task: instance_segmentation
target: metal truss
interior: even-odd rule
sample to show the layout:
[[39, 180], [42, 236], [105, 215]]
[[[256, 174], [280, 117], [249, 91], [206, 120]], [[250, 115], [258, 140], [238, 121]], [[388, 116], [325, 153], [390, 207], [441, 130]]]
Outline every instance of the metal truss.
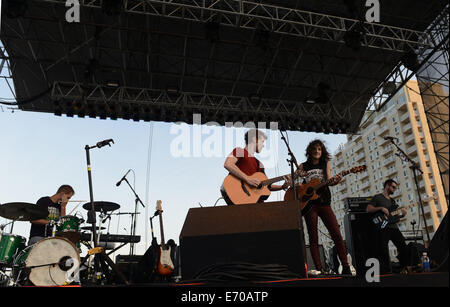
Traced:
[[427, 60], [417, 73], [418, 84], [423, 103], [432, 140], [443, 183], [444, 189], [448, 203], [449, 197], [449, 130], [449, 51], [449, 14], [447, 5], [447, 10], [442, 13], [428, 29], [434, 40], [436, 47], [427, 54]]
[[50, 96], [52, 100], [57, 102], [58, 112], [71, 115], [78, 114], [86, 115], [115, 118], [120, 114], [126, 119], [132, 118], [148, 120], [159, 120], [170, 113], [178, 117], [182, 114], [185, 122], [192, 123], [192, 115], [197, 113], [206, 115], [205, 121], [216, 121], [220, 123], [238, 121], [271, 122], [279, 122], [282, 127], [294, 130], [310, 122], [327, 122], [333, 119], [334, 125], [325, 123], [323, 126], [309, 127], [313, 130], [318, 129], [344, 130], [350, 128], [351, 117], [350, 106], [343, 110], [339, 110], [333, 106], [315, 104], [310, 106], [294, 101], [267, 99], [262, 99], [258, 97], [231, 97], [227, 95], [216, 95], [200, 93], [194, 93], [126, 87], [112, 87], [104, 85], [89, 85], [73, 82], [54, 82]]
[[[362, 38], [362, 46], [403, 52], [407, 50], [414, 50], [424, 46], [429, 46], [428, 33], [376, 23], [361, 22], [357, 20], [317, 13], [291, 8], [272, 5], [250, 1], [238, 0], [193, 0], [189, 1], [183, 0], [124, 0], [124, 12], [128, 13], [145, 14], [208, 23], [216, 23], [225, 26], [268, 31], [276, 33], [323, 40], [338, 41], [344, 43], [344, 34], [362, 25], [364, 34]], [[102, 0], [79, 0], [81, 6], [96, 8], [101, 8]], [[66, 0], [38, 0], [49, 2], [64, 4]]]
[[[433, 62], [433, 57], [444, 48], [448, 48], [448, 6], [436, 20], [435, 23], [447, 18], [447, 40], [441, 38], [443, 29], [437, 30], [428, 29], [428, 36], [431, 43], [431, 47], [423, 47], [417, 50], [417, 58], [418, 62], [417, 69], [413, 70], [406, 68], [403, 62], [399, 62], [389, 75], [379, 84], [369, 102], [366, 110], [379, 112], [383, 106], [402, 88], [406, 85], [409, 80], [415, 76], [419, 68], [426, 66]], [[363, 122], [361, 122], [360, 127], [366, 123], [375, 112], [370, 112], [370, 115], [365, 118]]]
[[[13, 76], [9, 58], [5, 49], [0, 41], [1, 46], [0, 47], [0, 85], [3, 88], [8, 88], [10, 93], [10, 97], [1, 97], [0, 100], [3, 104], [13, 105], [16, 97], [13, 84]], [[9, 99], [13, 100], [11, 102], [5, 101]], [[10, 109], [12, 108], [7, 108]]]

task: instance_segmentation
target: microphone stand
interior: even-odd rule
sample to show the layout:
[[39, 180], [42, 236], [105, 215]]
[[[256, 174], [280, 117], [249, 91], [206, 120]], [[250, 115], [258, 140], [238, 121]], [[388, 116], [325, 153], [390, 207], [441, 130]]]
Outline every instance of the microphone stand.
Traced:
[[419, 173], [423, 174], [423, 171], [420, 169], [419, 164], [414, 161], [393, 141], [393, 138], [387, 138], [396, 148], [399, 153], [394, 154], [396, 155], [401, 159], [410, 163], [410, 167], [413, 171], [414, 180], [416, 188], [417, 194], [418, 192], [419, 203], [421, 210], [425, 228], [426, 233], [428, 242], [428, 244], [431, 242], [427, 224], [422, 200], [419, 188], [418, 180], [417, 178], [416, 171], [421, 172]]
[[292, 185], [294, 196], [294, 200], [297, 200], [297, 193], [294, 180], [295, 177], [294, 176], [295, 171], [294, 170], [294, 163], [296, 167], [297, 170], [299, 167], [297, 161], [294, 155], [291, 150], [289, 145], [281, 130], [280, 131], [281, 135], [281, 139], [283, 140], [286, 145], [290, 159], [287, 159], [291, 169], [291, 175]]
[[[90, 247], [94, 248], [98, 247], [98, 239], [96, 235], [96, 214], [93, 193], [92, 177], [91, 172], [90, 150], [96, 147], [100, 148], [107, 145], [112, 146], [108, 143], [115, 142], [111, 139], [100, 142], [93, 146], [86, 145], [85, 147], [87, 164], [90, 201], [91, 208], [88, 212], [88, 216], [87, 223], [90, 223], [92, 226], [92, 239], [91, 243], [94, 245]], [[112, 260], [102, 250], [102, 252], [94, 254], [94, 273], [91, 280], [95, 283], [99, 276], [98, 275], [101, 271], [100, 267], [105, 268], [104, 262], [106, 262], [116, 273], [122, 280], [127, 286], [129, 283], [126, 279], [124, 275], [120, 272]]]
[[[124, 179], [134, 194], [135, 196], [135, 210], [133, 215], [132, 213], [131, 230], [131, 235], [134, 236], [135, 236], [136, 231], [137, 211], [138, 203], [140, 203], [145, 209], [145, 206], [136, 192], [130, 184], [126, 178], [124, 178]], [[130, 246], [130, 255], [134, 255], [134, 244], [136, 243], [131, 243]]]

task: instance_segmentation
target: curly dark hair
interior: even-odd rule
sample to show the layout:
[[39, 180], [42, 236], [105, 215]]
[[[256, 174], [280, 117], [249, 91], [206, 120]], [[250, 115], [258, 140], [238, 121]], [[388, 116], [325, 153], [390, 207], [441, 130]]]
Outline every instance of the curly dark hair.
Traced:
[[318, 140], [320, 139], [315, 139], [309, 143], [306, 149], [306, 154], [307, 160], [311, 162], [312, 160], [312, 153], [316, 145], [318, 145], [320, 146], [322, 150], [322, 154], [319, 161], [320, 163], [322, 162], [326, 162], [330, 160], [330, 155], [325, 146], [323, 142], [324, 141]]

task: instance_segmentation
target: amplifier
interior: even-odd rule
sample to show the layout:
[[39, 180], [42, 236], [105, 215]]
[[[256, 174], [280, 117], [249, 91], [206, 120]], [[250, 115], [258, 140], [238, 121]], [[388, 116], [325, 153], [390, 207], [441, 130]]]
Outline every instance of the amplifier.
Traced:
[[349, 197], [351, 198], [346, 198], [344, 201], [344, 209], [346, 213], [353, 212], [355, 213], [360, 212], [366, 212], [366, 209], [367, 205], [371, 203], [372, 197]]

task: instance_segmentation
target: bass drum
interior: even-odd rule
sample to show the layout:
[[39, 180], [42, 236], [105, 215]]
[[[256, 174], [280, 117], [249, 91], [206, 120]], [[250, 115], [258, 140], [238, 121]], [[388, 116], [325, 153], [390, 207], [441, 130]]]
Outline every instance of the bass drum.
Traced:
[[17, 284], [25, 284], [29, 282], [36, 286], [57, 286], [69, 284], [73, 277], [68, 275], [74, 271], [73, 265], [80, 265], [80, 256], [77, 248], [71, 241], [65, 238], [51, 237], [42, 240], [24, 249], [15, 259], [13, 267], [13, 277]]

